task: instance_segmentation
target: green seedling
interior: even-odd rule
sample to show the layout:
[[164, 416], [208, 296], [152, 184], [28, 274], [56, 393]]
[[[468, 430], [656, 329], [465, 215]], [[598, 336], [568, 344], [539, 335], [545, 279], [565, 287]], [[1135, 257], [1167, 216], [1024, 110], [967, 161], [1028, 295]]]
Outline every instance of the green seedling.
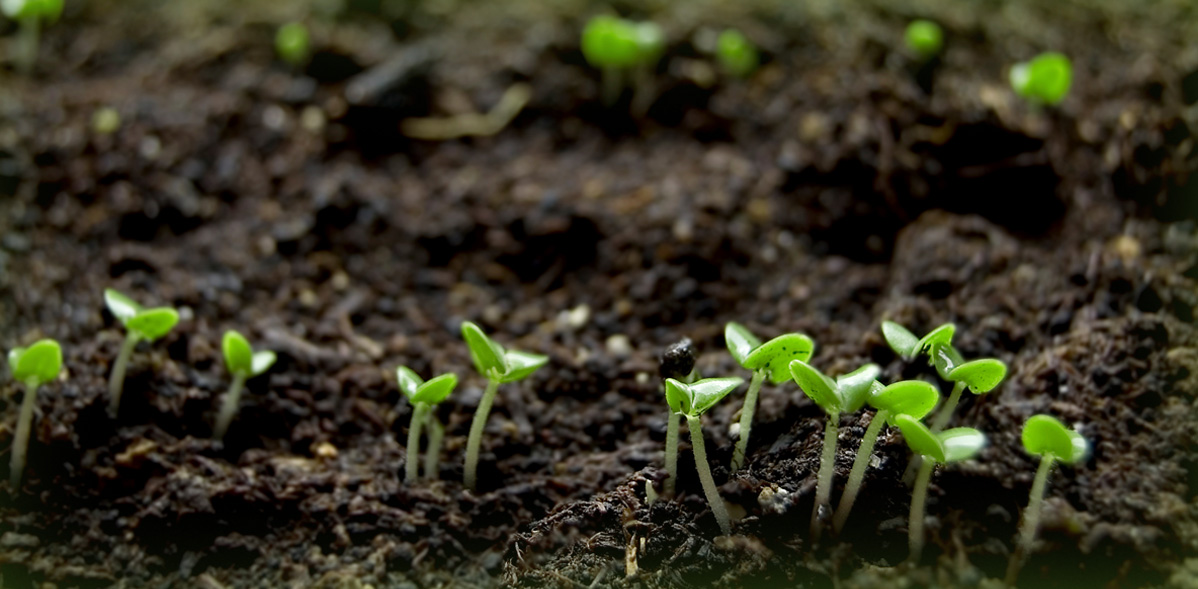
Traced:
[[[408, 437], [405, 482], [412, 483], [417, 480], [419, 463], [417, 459], [419, 451], [419, 440], [422, 428], [426, 424], [436, 420], [433, 411], [437, 405], [444, 401], [457, 385], [458, 377], [452, 373], [440, 375], [426, 382], [409, 368], [401, 366], [397, 370], [397, 378], [399, 389], [414, 407]], [[425, 475], [431, 479], [436, 477], [440, 440], [437, 431], [440, 424], [430, 427], [430, 442], [425, 462]], [[436, 449], [432, 442], [437, 439]]]
[[264, 374], [278, 359], [273, 351], [253, 351], [248, 341], [238, 332], [230, 330], [225, 332], [222, 341], [222, 350], [227, 368], [233, 377], [233, 381], [223, 399], [213, 435], [215, 439], [222, 440], [239, 407], [239, 399], [247, 379]]
[[934, 432], [940, 431], [947, 425], [963, 391], [967, 389], [975, 395], [981, 395], [989, 392], [998, 386], [1005, 377], [1008, 371], [1006, 364], [996, 359], [981, 359], [955, 364], [948, 372], [946, 379], [954, 382], [954, 387], [948, 400], [932, 422], [931, 429]]
[[928, 483], [934, 467], [938, 464], [948, 464], [967, 460], [977, 455], [985, 445], [986, 439], [982, 433], [972, 428], [956, 428], [937, 433], [932, 432], [922, 422], [910, 415], [899, 415], [894, 419], [895, 424], [901, 431], [908, 445], [915, 454], [922, 457], [922, 461], [913, 492], [910, 510], [909, 529], [909, 560], [914, 563], [919, 561], [924, 543], [923, 525]]
[[303, 67], [309, 59], [311, 53], [310, 42], [310, 35], [307, 27], [302, 22], [289, 22], [279, 27], [275, 37], [275, 50], [279, 57], [287, 63], [296, 68]]
[[901, 381], [884, 387], [876, 381], [869, 384], [871, 392], [867, 402], [877, 410], [863, 437], [855, 458], [848, 482], [833, 519], [833, 529], [838, 533], [842, 530], [858, 495], [877, 439], [884, 425], [889, 424], [897, 427], [896, 418], [903, 415], [921, 421], [935, 406], [939, 400], [939, 391], [931, 384], [919, 381]]
[[821, 535], [823, 518], [821, 514], [830, 511], [830, 495], [835, 469], [836, 447], [840, 413], [853, 413], [861, 409], [869, 396], [880, 370], [876, 365], [866, 365], [834, 380], [801, 360], [793, 360], [788, 364], [790, 373], [803, 392], [825, 412], [828, 418], [825, 430], [810, 531], [813, 542]]
[[141, 341], [153, 342], [167, 335], [179, 321], [179, 314], [174, 308], [162, 307], [146, 309], [127, 296], [113, 289], [105, 289], [104, 294], [105, 304], [114, 317], [125, 327], [127, 333], [112, 370], [109, 381], [109, 400], [108, 413], [111, 418], [117, 418], [128, 363], [133, 351]]
[[488, 384], [473, 419], [468, 440], [465, 466], [464, 485], [472, 491], [476, 488], [476, 477], [482, 437], [485, 427], [499, 384], [514, 382], [526, 378], [548, 362], [547, 356], [513, 350], [507, 350], [484, 333], [479, 326], [466, 320], [461, 327], [462, 335], [467, 344], [474, 364], [479, 373], [488, 379]]
[[1023, 515], [1018, 543], [1007, 570], [1006, 581], [1008, 585], [1015, 586], [1023, 560], [1033, 549], [1048, 477], [1054, 465], [1058, 462], [1074, 465], [1084, 461], [1088, 452], [1088, 444], [1080, 434], [1067, 428], [1059, 420], [1047, 415], [1035, 415], [1028, 419], [1022, 431], [1022, 443], [1026, 452], [1040, 457], [1040, 463], [1031, 490], [1028, 505]]
[[739, 364], [753, 373], [741, 413], [739, 428], [739, 438], [735, 447], [730, 470], [737, 471], [743, 466], [759, 392], [763, 382], [768, 377], [773, 384], [778, 384], [790, 379], [789, 363], [793, 360], [808, 361], [814, 350], [814, 343], [808, 336], [797, 333], [785, 334], [763, 343], [744, 326], [731, 321], [725, 327], [725, 341], [730, 353]]
[[[657, 62], [664, 50], [664, 35], [658, 25], [650, 22], [634, 22], [608, 15], [599, 15], [591, 19], [583, 30], [581, 37], [581, 50], [588, 63], [602, 71], [602, 94], [605, 105], [610, 106], [616, 104], [629, 76], [633, 77], [639, 93], [649, 84], [648, 73]], [[634, 103], [639, 101], [634, 95]]]
[[1071, 86], [1073, 75], [1071, 61], [1067, 56], [1056, 52], [1045, 52], [1026, 62], [1019, 63], [1011, 67], [1009, 75], [1010, 84], [1017, 94], [1033, 104], [1052, 106], [1059, 104], [1067, 95]]
[[684, 416], [688, 423], [697, 471], [707, 500], [723, 534], [731, 535], [730, 517], [716, 486], [708, 462], [702, 433], [700, 416], [744, 382], [741, 378], [733, 377], [704, 379], [688, 384], [671, 378], [666, 380], [666, 398], [671, 411], [675, 414]]
[[0, 11], [10, 18], [17, 21], [19, 25], [19, 34], [14, 52], [17, 70], [26, 74], [32, 71], [37, 58], [40, 32], [43, 23], [54, 23], [60, 18], [63, 10], [63, 0], [0, 0]]
[[56, 379], [61, 371], [62, 361], [62, 353], [59, 344], [55, 340], [43, 339], [26, 348], [15, 348], [8, 353], [8, 360], [14, 379], [24, 384], [26, 389], [20, 410], [10, 458], [10, 489], [14, 494], [19, 490], [26, 458], [37, 392], [40, 387]]
[[932, 21], [922, 19], [918, 19], [911, 22], [905, 30], [904, 39], [906, 47], [922, 61], [926, 61], [940, 53], [943, 47], [943, 30], [938, 24]]
[[755, 72], [759, 64], [759, 56], [755, 45], [736, 29], [726, 29], [719, 34], [716, 43], [716, 58], [725, 72], [736, 77], [745, 78]]
[[[684, 338], [665, 349], [660, 358], [659, 373], [663, 379], [673, 378], [687, 384], [697, 381], [700, 377], [696, 368], [697, 353], [692, 341], [688, 338]], [[664, 482], [663, 490], [668, 495], [673, 495], [676, 485], [676, 471], [680, 416], [671, 410], [667, 416], [667, 431], [664, 463], [667, 476]]]

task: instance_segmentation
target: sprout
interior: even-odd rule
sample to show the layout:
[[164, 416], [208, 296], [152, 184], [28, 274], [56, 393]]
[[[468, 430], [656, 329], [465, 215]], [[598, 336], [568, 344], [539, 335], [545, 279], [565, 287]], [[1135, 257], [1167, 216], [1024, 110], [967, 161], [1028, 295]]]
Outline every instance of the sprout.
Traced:
[[168, 334], [180, 320], [176, 309], [165, 307], [146, 309], [127, 296], [113, 289], [105, 289], [104, 294], [105, 304], [114, 317], [125, 327], [127, 333], [112, 370], [109, 382], [109, 402], [108, 413], [111, 418], [117, 418], [127, 368], [130, 357], [139, 342], [144, 341], [153, 342]]
[[1072, 65], [1068, 57], [1058, 52], [1045, 52], [1028, 61], [1016, 64], [1010, 68], [1009, 79], [1012, 87], [1018, 95], [1033, 103], [1051, 106], [1059, 104], [1067, 95], [1072, 83]]
[[1048, 477], [1054, 464], [1058, 461], [1068, 464], [1078, 464], [1086, 458], [1088, 447], [1086, 440], [1079, 434], [1067, 428], [1059, 420], [1047, 415], [1035, 415], [1028, 419], [1022, 431], [1022, 444], [1029, 454], [1040, 456], [1040, 464], [1031, 489], [1028, 506], [1024, 513], [1017, 547], [1007, 570], [1006, 583], [1014, 587], [1023, 560], [1032, 550], [1039, 521], [1043, 498]]
[[310, 54], [310, 36], [307, 28], [302, 22], [289, 22], [279, 27], [275, 37], [275, 49], [281, 59], [294, 67], [301, 67], [308, 61]]
[[756, 46], [737, 30], [733, 29], [726, 29], [719, 34], [716, 43], [716, 56], [722, 68], [728, 73], [734, 76], [744, 78], [752, 74], [757, 68], [759, 64], [759, 57]]
[[922, 60], [926, 61], [939, 53], [943, 47], [943, 30], [938, 24], [932, 21], [922, 19], [918, 19], [911, 22], [906, 29], [904, 39], [907, 48], [915, 54]]
[[[683, 339], [667, 347], [660, 357], [659, 372], [664, 379], [672, 378], [688, 384], [699, 379], [695, 366], [697, 354], [692, 341], [688, 337]], [[666, 473], [663, 490], [668, 495], [673, 495], [676, 486], [678, 442], [679, 436], [679, 416], [672, 407], [667, 417], [667, 428], [665, 446], [664, 466]]]
[[36, 61], [38, 49], [41, 24], [43, 20], [49, 23], [57, 22], [63, 12], [63, 0], [0, 0], [0, 11], [10, 18], [18, 21], [20, 28], [14, 59], [18, 70], [24, 73], [31, 72]]
[[[634, 22], [608, 15], [598, 15], [589, 21], [581, 35], [581, 50], [588, 63], [602, 71], [603, 99], [605, 104], [611, 106], [618, 100], [625, 83], [625, 78], [631, 72], [635, 74], [637, 88], [643, 88], [648, 84], [646, 72], [655, 65], [664, 50], [664, 36], [659, 26], [651, 22]], [[634, 95], [634, 103], [639, 101]]]
[[230, 330], [225, 332], [222, 341], [222, 349], [227, 368], [233, 376], [233, 382], [224, 397], [214, 431], [213, 437], [219, 441], [223, 438], [239, 406], [239, 398], [246, 380], [264, 373], [276, 362], [277, 356], [271, 351], [254, 352], [246, 339], [238, 332]]
[[[419, 450], [419, 439], [422, 426], [436, 419], [433, 410], [435, 406], [444, 401], [457, 385], [458, 377], [452, 373], [440, 375], [426, 382], [409, 368], [401, 366], [396, 370], [399, 389], [414, 407], [408, 436], [405, 480], [406, 484], [415, 482], [418, 476], [419, 462], [417, 458]], [[430, 479], [436, 477], [440, 435], [436, 433], [439, 425], [439, 421], [430, 434], [430, 443], [425, 463], [425, 475]], [[435, 437], [438, 441], [435, 448], [433, 443]]]
[[922, 461], [913, 492], [910, 510], [909, 529], [910, 562], [919, 562], [924, 542], [923, 527], [927, 488], [935, 464], [948, 464], [969, 459], [977, 455], [986, 443], [986, 437], [974, 428], [956, 428], [938, 433], [933, 433], [917, 419], [909, 415], [900, 415], [895, 418], [894, 422], [901, 431], [909, 447], [918, 455], [922, 457]]
[[713, 479], [707, 458], [701, 428], [700, 416], [712, 407], [743, 382], [743, 379], [735, 377], [705, 379], [689, 384], [671, 378], [666, 380], [666, 398], [672, 412], [686, 417], [691, 434], [691, 440], [697, 469], [707, 500], [723, 534], [731, 535], [730, 518]]
[[935, 432], [944, 428], [951, 417], [952, 413], [959, 401], [962, 392], [966, 387], [975, 395], [985, 394], [993, 390], [1005, 377], [1008, 371], [1006, 364], [996, 359], [981, 359], [953, 365], [946, 379], [955, 382], [954, 387], [949, 399], [933, 420], [931, 430]]
[[499, 384], [519, 381], [529, 376], [549, 361], [547, 356], [506, 349], [486, 335], [479, 326], [471, 322], [467, 321], [462, 323], [461, 330], [463, 338], [466, 342], [477, 371], [488, 379], [488, 384], [474, 416], [469, 434], [465, 466], [464, 483], [467, 488], [472, 490], [476, 489], [476, 476], [482, 437], [490, 410], [495, 398]]
[[10, 489], [14, 494], [19, 490], [26, 458], [36, 396], [39, 387], [56, 379], [62, 368], [62, 353], [59, 344], [55, 340], [43, 339], [26, 348], [15, 348], [9, 352], [8, 361], [14, 377], [17, 381], [24, 383], [26, 388], [20, 411], [12, 449], [10, 467]]
[[740, 365], [753, 373], [741, 413], [739, 428], [739, 436], [732, 459], [731, 470], [736, 471], [743, 465], [759, 391], [766, 376], [775, 385], [790, 379], [789, 364], [791, 360], [808, 360], [813, 353], [814, 343], [808, 336], [797, 333], [785, 334], [763, 343], [744, 326], [730, 321], [725, 327], [725, 342], [731, 354]]

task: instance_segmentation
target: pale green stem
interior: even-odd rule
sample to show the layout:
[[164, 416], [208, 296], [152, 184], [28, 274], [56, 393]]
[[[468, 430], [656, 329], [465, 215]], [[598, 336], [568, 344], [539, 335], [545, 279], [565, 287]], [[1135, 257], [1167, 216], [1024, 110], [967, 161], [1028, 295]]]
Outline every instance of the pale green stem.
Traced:
[[731, 471], [738, 471], [744, 464], [750, 432], [757, 402], [758, 395], [766, 374], [765, 368], [754, 371], [746, 397], [741, 412], [739, 432], [739, 438], [735, 447], [731, 465]]
[[17, 427], [11, 452], [10, 471], [10, 489], [13, 494], [18, 493], [26, 460], [36, 395], [39, 386], [35, 381], [31, 380], [26, 383], [26, 390], [19, 413]]
[[731, 535], [731, 526], [728, 512], [715, 484], [706, 455], [700, 420], [698, 417], [687, 415], [688, 423], [696, 466], [704, 491], [707, 500], [724, 536]]
[[828, 505], [835, 472], [835, 462], [838, 431], [839, 413], [834, 413], [828, 415], [818, 476], [816, 494], [811, 523], [810, 532], [813, 544], [818, 541], [823, 527], [820, 515], [821, 509]]
[[476, 489], [476, 477], [482, 437], [489, 414], [496, 395], [499, 383], [497, 380], [490, 380], [474, 416], [469, 434], [465, 466], [464, 483], [467, 489], [472, 490]]
[[859, 492], [867, 469], [870, 463], [874, 446], [877, 438], [889, 417], [889, 412], [878, 409], [865, 433], [857, 452], [847, 485], [834, 517], [833, 524], [834, 531], [838, 533], [842, 530]]
[[605, 66], [601, 69], [602, 97], [605, 106], [609, 107], [614, 106], [618, 100], [623, 89], [623, 69], [611, 66]]
[[417, 403], [414, 407], [409, 429], [405, 462], [405, 483], [410, 484], [417, 481], [419, 474], [419, 462], [418, 458], [419, 448], [419, 441], [422, 427], [426, 420], [426, 416], [429, 410], [429, 405], [425, 403]]
[[941, 431], [948, 423], [965, 387], [965, 381], [958, 381], [954, 386], [953, 390], [948, 400], [936, 416], [929, 429], [934, 433]]
[[677, 470], [677, 461], [679, 442], [679, 420], [678, 416], [671, 412], [668, 416], [666, 437], [665, 444], [665, 468], [667, 477], [664, 483], [664, 493], [668, 496], [672, 496], [676, 488]]
[[635, 118], [641, 118], [646, 115], [656, 96], [656, 85], [651, 67], [647, 65], [640, 65], [635, 68], [632, 78], [633, 94], [630, 106], [630, 114]]
[[428, 437], [429, 441], [425, 456], [424, 464], [425, 478], [428, 480], [437, 480], [439, 473], [439, 460], [444, 437], [445, 430], [444, 426], [436, 416], [435, 411], [429, 411], [427, 420], [429, 427]]
[[239, 405], [239, 400], [246, 378], [245, 374], [234, 374], [233, 381], [225, 395], [222, 401], [221, 407], [213, 436], [217, 440], [222, 440], [230, 424], [237, 412]]
[[15, 54], [14, 59], [17, 70], [23, 74], [30, 74], [33, 70], [36, 62], [40, 40], [40, 18], [36, 16], [20, 18], [18, 35], [16, 41]]
[[126, 372], [131, 355], [140, 340], [140, 336], [135, 332], [129, 332], [123, 342], [113, 367], [109, 382], [109, 390], [110, 400], [108, 410], [110, 418], [115, 419], [118, 415]]
[[1055, 457], [1049, 454], [1042, 457], [1030, 494], [1028, 505], [1024, 513], [1018, 544], [1009, 564], [1006, 576], [1006, 581], [1008, 585], [1014, 586], [1023, 563], [1023, 559], [1032, 551], [1038, 526], [1047, 480], [1055, 461]]
[[924, 543], [924, 516], [928, 484], [935, 464], [929, 457], [924, 458], [917, 475], [910, 508], [909, 531], [909, 548], [910, 552], [908, 560], [913, 563], [919, 563]]

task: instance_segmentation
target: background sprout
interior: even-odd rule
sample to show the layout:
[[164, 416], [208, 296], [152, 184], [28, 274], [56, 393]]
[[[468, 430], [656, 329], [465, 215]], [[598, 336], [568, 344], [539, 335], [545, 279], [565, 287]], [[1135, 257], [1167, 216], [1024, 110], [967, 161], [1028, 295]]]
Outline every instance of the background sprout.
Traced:
[[1028, 419], [1022, 431], [1022, 444], [1029, 454], [1040, 456], [1040, 464], [1031, 489], [1028, 506], [1024, 513], [1018, 543], [1007, 570], [1006, 583], [1014, 587], [1024, 558], [1032, 551], [1039, 520], [1043, 498], [1048, 477], [1054, 464], [1058, 461], [1068, 464], [1078, 464], [1084, 460], [1088, 451], [1088, 444], [1081, 435], [1067, 428], [1059, 420], [1047, 415], [1035, 415]]
[[292, 66], [299, 68], [306, 64], [310, 55], [310, 36], [307, 28], [302, 22], [289, 22], [279, 27], [275, 37], [275, 49], [280, 58]]
[[731, 321], [725, 327], [725, 342], [731, 354], [740, 365], [753, 373], [742, 410], [739, 425], [739, 437], [734, 451], [730, 470], [736, 471], [743, 466], [758, 395], [763, 381], [768, 376], [772, 383], [777, 384], [790, 379], [789, 364], [791, 360], [809, 360], [814, 350], [814, 343], [808, 336], [797, 333], [785, 334], [763, 343], [744, 326]]
[[935, 352], [946, 347], [951, 349], [951, 341], [955, 331], [955, 325], [947, 323], [936, 328], [922, 338], [918, 338], [911, 332], [901, 325], [894, 322], [884, 321], [881, 327], [884, 337], [889, 345], [899, 356], [908, 361], [912, 360], [921, 353], [927, 353], [929, 357], [929, 364], [934, 363]]
[[1061, 53], [1053, 52], [1045, 52], [1026, 62], [1018, 63], [1011, 67], [1009, 78], [1012, 87], [1018, 95], [1033, 103], [1051, 106], [1059, 104], [1067, 95], [1072, 83], [1072, 67], [1070, 59]]
[[238, 332], [231, 330], [225, 332], [222, 341], [222, 349], [227, 368], [233, 376], [233, 381], [223, 399], [213, 436], [217, 441], [223, 438], [239, 406], [239, 398], [247, 379], [265, 373], [277, 360], [276, 354], [271, 351], [254, 352], [246, 339]]
[[465, 486], [472, 491], [476, 488], [477, 465], [480, 453], [482, 434], [499, 385], [524, 379], [548, 362], [547, 356], [512, 350], [508, 350], [487, 336], [477, 324], [467, 321], [462, 323], [461, 330], [463, 338], [466, 342], [474, 364], [479, 373], [488, 378], [488, 384], [473, 419], [468, 439], [464, 479]]
[[937, 23], [923, 19], [918, 19], [911, 22], [905, 30], [904, 39], [907, 48], [915, 54], [922, 60], [926, 61], [939, 53], [943, 47], [943, 30]]
[[41, 27], [43, 20], [49, 23], [57, 22], [63, 10], [63, 0], [0, 0], [0, 9], [7, 17], [18, 21], [20, 29], [16, 44], [14, 61], [18, 70], [25, 74], [31, 72], [36, 61]]
[[93, 113], [91, 124], [93, 132], [99, 135], [110, 135], [119, 130], [121, 123], [121, 118], [119, 113], [115, 108], [108, 106], [104, 106], [96, 109]]
[[[602, 74], [602, 95], [604, 103], [609, 106], [615, 104], [624, 86], [626, 77], [636, 69], [637, 85], [641, 87], [648, 85], [647, 72], [657, 62], [664, 50], [664, 35], [659, 26], [651, 22], [638, 23], [608, 15], [599, 15], [591, 19], [583, 30], [580, 45], [585, 58], [592, 66], [600, 69]], [[633, 102], [639, 102], [635, 96]]]
[[26, 389], [20, 410], [10, 458], [10, 489], [14, 494], [19, 490], [26, 458], [36, 396], [39, 387], [56, 379], [62, 368], [62, 353], [59, 344], [55, 340], [43, 339], [26, 348], [15, 348], [9, 352], [8, 361], [14, 377], [17, 381], [24, 383]]
[[735, 29], [726, 29], [719, 34], [716, 43], [716, 56], [722, 68], [731, 75], [742, 78], [748, 77], [756, 70], [759, 64], [759, 57], [756, 47], [742, 33]]
[[948, 464], [969, 459], [977, 455], [986, 443], [985, 435], [973, 428], [956, 428], [935, 434], [917, 419], [909, 415], [898, 415], [894, 421], [901, 431], [909, 447], [923, 459], [915, 484], [910, 510], [909, 529], [910, 562], [919, 562], [924, 542], [923, 527], [927, 488], [935, 464]]
[[[423, 425], [429, 422], [433, 409], [452, 393], [458, 382], [458, 377], [452, 373], [440, 375], [426, 382], [409, 368], [401, 366], [397, 370], [398, 387], [414, 408], [408, 435], [405, 479], [405, 483], [413, 483], [417, 480], [419, 463], [418, 458], [420, 433]], [[436, 434], [430, 430], [430, 444], [426, 458], [425, 473], [427, 478], [435, 478], [436, 473], [437, 455], [433, 453], [434, 449], [439, 453], [439, 441], [435, 449], [432, 440]]]
[[146, 309], [127, 296], [113, 289], [105, 289], [104, 294], [105, 304], [114, 317], [125, 327], [127, 333], [112, 370], [109, 382], [109, 416], [115, 419], [118, 414], [125, 376], [130, 356], [140, 341], [153, 342], [169, 333], [179, 321], [179, 315], [175, 309], [167, 307]]
[[954, 388], [947, 402], [934, 419], [931, 426], [932, 431], [939, 431], [947, 425], [953, 411], [958, 403], [963, 389], [968, 388], [973, 394], [978, 395], [988, 393], [998, 386], [1005, 377], [1008, 371], [1006, 364], [996, 359], [980, 359], [953, 366], [947, 376], [947, 380], [954, 381]]
[[731, 535], [730, 519], [726, 508], [715, 484], [707, 458], [701, 428], [700, 416], [712, 407], [743, 382], [743, 379], [735, 377], [705, 379], [689, 384], [673, 379], [666, 379], [666, 397], [671, 410], [686, 417], [691, 434], [691, 440], [697, 469], [707, 500], [723, 534]]

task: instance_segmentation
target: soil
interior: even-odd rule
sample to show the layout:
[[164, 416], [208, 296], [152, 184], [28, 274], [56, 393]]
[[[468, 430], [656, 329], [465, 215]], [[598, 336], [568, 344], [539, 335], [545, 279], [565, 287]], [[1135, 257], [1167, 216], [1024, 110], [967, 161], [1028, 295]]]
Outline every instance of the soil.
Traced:
[[[0, 71], [0, 347], [56, 337], [66, 350], [64, 377], [42, 389], [23, 488], [0, 490], [0, 587], [999, 587], [1036, 466], [1018, 441], [1026, 417], [1047, 412], [1078, 428], [1093, 448], [1085, 463], [1052, 473], [1037, 550], [1024, 566], [1020, 587], [1192, 587], [1198, 572], [1198, 296], [1197, 51], [1198, 9], [1188, 3], [994, 1], [611, 3], [621, 14], [660, 22], [669, 40], [646, 111], [633, 116], [632, 92], [608, 108], [576, 42], [582, 23], [605, 6], [584, 2], [281, 2], [68, 0], [63, 20], [45, 30], [36, 72]], [[1002, 358], [1012, 371], [995, 393], [964, 398], [952, 423], [984, 430], [990, 444], [976, 460], [938, 470], [931, 483], [923, 564], [906, 567], [907, 449], [897, 431], [886, 432], [846, 532], [812, 547], [807, 534], [823, 430], [821, 413], [791, 382], [763, 389], [744, 470], [728, 472], [739, 392], [706, 415], [702, 434], [737, 533], [720, 538], [684, 443], [676, 498], [647, 502], [645, 484], [659, 483], [666, 416], [656, 365], [662, 348], [691, 337], [702, 375], [744, 375], [723, 348], [723, 324], [734, 319], [767, 336], [799, 330], [818, 342], [813, 363], [833, 375], [876, 361], [885, 380], [935, 377], [929, 367], [895, 358], [877, 328], [887, 318], [921, 333], [951, 320], [965, 356]], [[510, 347], [549, 354], [551, 362], [527, 381], [503, 386], [487, 426], [477, 493], [460, 486], [466, 432], [484, 387], [457, 332], [468, 318]], [[394, 368], [402, 363], [425, 377], [455, 371], [463, 382], [438, 412], [449, 432], [437, 483], [402, 484], [410, 407], [395, 388]], [[106, 379], [124, 334], [101, 304], [104, 287], [181, 309], [183, 320], [169, 337], [134, 353], [118, 420], [106, 417]], [[254, 380], [224, 443], [209, 439], [219, 397], [228, 385], [218, 345], [227, 328], [280, 355], [274, 370]], [[516, 82], [531, 86], [531, 101], [498, 135], [437, 142], [405, 138], [400, 120], [488, 110]], [[1073, 56], [1076, 83], [1059, 109], [1028, 106], [1007, 89], [1006, 67], [1050, 48]], [[764, 65], [746, 81], [722, 77], [701, 50], [704, 33], [736, 25], [761, 47]], [[271, 54], [275, 27], [305, 17], [317, 50], [306, 69], [288, 68]], [[925, 15], [947, 29], [947, 52], [923, 65], [899, 48], [904, 24]], [[870, 412], [843, 417], [833, 498], [838, 496]], [[21, 387], [4, 382], [0, 450], [10, 447]], [[93, 111], [107, 105], [121, 113], [120, 129], [106, 136], [92, 129]], [[0, 42], [17, 34], [6, 20]]]

